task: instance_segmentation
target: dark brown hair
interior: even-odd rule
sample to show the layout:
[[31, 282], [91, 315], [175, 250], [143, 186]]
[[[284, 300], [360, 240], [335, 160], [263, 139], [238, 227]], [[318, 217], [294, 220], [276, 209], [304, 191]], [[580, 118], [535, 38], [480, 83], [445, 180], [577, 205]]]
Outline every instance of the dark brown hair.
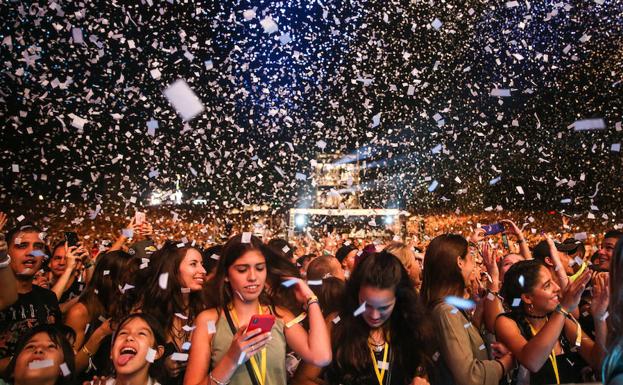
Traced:
[[460, 269], [457, 263], [457, 256], [464, 260], [467, 255], [468, 249], [468, 241], [463, 237], [456, 234], [444, 234], [433, 239], [428, 246], [426, 250], [423, 271], [423, 278], [421, 290], [422, 299], [427, 307], [431, 308], [442, 298], [448, 295], [462, 296], [466, 287], [465, 282]]

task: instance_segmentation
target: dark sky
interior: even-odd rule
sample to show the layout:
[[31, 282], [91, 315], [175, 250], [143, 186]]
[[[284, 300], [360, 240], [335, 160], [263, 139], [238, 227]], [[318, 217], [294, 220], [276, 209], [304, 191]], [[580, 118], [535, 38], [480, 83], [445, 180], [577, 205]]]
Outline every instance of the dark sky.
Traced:
[[[309, 191], [308, 182], [294, 179], [297, 172], [310, 176], [310, 161], [321, 152], [351, 153], [368, 148], [365, 201], [367, 207], [397, 206], [416, 209], [481, 210], [489, 207], [558, 210], [587, 215], [593, 204], [596, 217], [621, 211], [622, 157], [618, 147], [623, 140], [623, 3], [619, 1], [532, 2], [464, 1], [421, 1], [163, 2], [155, 1], [76, 1], [2, 2], [1, 54], [4, 65], [0, 78], [3, 122], [0, 200], [14, 207], [34, 199], [83, 201], [87, 202], [143, 200], [154, 190], [171, 191], [178, 176], [186, 196], [200, 197], [222, 207], [268, 202], [274, 207], [291, 207]], [[206, 110], [186, 123], [162, 94], [177, 79], [185, 80]], [[575, 132], [572, 123], [584, 119], [604, 119], [605, 129]], [[492, 89], [510, 90], [510, 97], [491, 96]], [[82, 130], [73, 126], [74, 116], [88, 120]], [[154, 136], [148, 134], [147, 121], [158, 121]], [[264, 30], [272, 19], [278, 31]]]

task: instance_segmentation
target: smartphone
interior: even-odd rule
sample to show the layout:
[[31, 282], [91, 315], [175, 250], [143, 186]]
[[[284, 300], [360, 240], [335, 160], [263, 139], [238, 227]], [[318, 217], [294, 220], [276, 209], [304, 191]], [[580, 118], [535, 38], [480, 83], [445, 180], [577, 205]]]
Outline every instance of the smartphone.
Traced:
[[485, 231], [485, 235], [489, 236], [490, 235], [494, 235], [502, 232], [505, 230], [503, 225], [500, 223], [493, 223], [495, 224], [481, 226], [483, 227], [481, 228]]
[[253, 315], [246, 330], [248, 332], [257, 329], [261, 329], [262, 333], [266, 333], [271, 331], [275, 321], [275, 317], [270, 314], [264, 314], [260, 315], [256, 314], [257, 315]]
[[65, 240], [68, 245], [68, 247], [75, 246], [77, 246], [79, 241], [78, 238], [78, 236], [76, 232], [66, 231], [65, 233], [64, 231]]
[[506, 250], [510, 250], [508, 239], [508, 238], [506, 234], [502, 234], [502, 241], [503, 245]]
[[142, 225], [145, 221], [145, 214], [144, 212], [136, 211], [135, 216], [135, 225], [140, 226], [138, 225]]

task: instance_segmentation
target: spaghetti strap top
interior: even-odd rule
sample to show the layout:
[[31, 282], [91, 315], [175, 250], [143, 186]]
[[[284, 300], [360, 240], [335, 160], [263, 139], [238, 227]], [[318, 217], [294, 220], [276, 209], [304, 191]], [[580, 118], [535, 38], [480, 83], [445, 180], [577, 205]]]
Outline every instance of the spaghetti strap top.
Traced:
[[[271, 331], [272, 335], [272, 340], [266, 345], [267, 351], [267, 359], [266, 384], [275, 385], [286, 385], [287, 379], [286, 364], [286, 343], [284, 331], [284, 324], [282, 320], [277, 318]], [[233, 339], [233, 335], [225, 316], [222, 312], [216, 324], [216, 332], [211, 341], [211, 370], [221, 361], [229, 349]], [[245, 364], [243, 362], [236, 370], [230, 380], [230, 385], [253, 385]], [[261, 357], [258, 352], [255, 357]]]

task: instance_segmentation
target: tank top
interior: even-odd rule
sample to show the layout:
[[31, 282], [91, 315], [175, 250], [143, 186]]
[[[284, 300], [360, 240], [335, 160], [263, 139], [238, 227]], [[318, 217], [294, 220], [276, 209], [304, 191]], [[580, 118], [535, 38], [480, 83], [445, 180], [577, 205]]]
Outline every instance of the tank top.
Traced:
[[[286, 385], [287, 377], [286, 367], [285, 363], [286, 359], [286, 343], [284, 331], [284, 324], [282, 320], [277, 318], [271, 331], [272, 339], [266, 346], [267, 352], [266, 381], [265, 385]], [[221, 312], [220, 316], [216, 324], [216, 332], [211, 341], [211, 371], [221, 361], [229, 349], [233, 339], [233, 335], [225, 315]], [[236, 370], [230, 380], [230, 385], [253, 385], [246, 366], [243, 362]], [[260, 353], [256, 353], [255, 357], [261, 357]]]
[[[559, 341], [562, 348], [562, 354], [556, 355], [556, 362], [561, 384], [568, 383], [582, 383], [582, 369], [587, 365], [578, 352], [574, 351], [563, 330], [559, 337]], [[548, 358], [541, 368], [535, 373], [529, 372], [531, 385], [550, 384], [556, 384], [556, 377], [551, 360]], [[522, 316], [515, 313], [506, 313], [499, 315], [512, 319], [516, 323], [520, 330], [523, 337], [528, 341], [533, 337], [530, 327]], [[513, 373], [514, 377], [519, 373]], [[514, 379], [516, 384], [517, 378]]]

